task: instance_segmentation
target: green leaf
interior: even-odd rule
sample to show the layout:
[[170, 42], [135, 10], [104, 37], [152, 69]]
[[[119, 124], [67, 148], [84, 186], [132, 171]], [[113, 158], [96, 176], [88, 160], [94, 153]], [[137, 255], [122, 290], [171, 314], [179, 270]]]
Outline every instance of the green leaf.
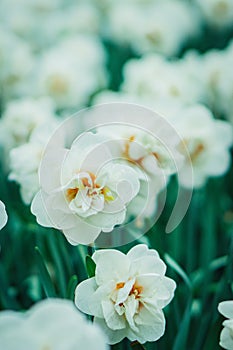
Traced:
[[78, 283], [78, 277], [75, 275], [73, 275], [70, 279], [68, 283], [68, 285], [66, 295], [68, 299], [74, 300], [74, 297], [75, 289]]
[[95, 275], [96, 265], [92, 258], [90, 257], [92, 256], [87, 255], [86, 258], [86, 267], [89, 278], [94, 277]]
[[39, 271], [40, 278], [42, 285], [43, 288], [47, 297], [56, 297], [55, 289], [50, 275], [49, 274], [48, 270], [44, 261], [44, 259], [38, 247], [35, 247], [36, 256], [38, 269]]
[[189, 290], [193, 289], [192, 288], [192, 285], [190, 280], [188, 276], [178, 263], [169, 255], [167, 254], [165, 254], [164, 257], [165, 260], [170, 267], [182, 278]]

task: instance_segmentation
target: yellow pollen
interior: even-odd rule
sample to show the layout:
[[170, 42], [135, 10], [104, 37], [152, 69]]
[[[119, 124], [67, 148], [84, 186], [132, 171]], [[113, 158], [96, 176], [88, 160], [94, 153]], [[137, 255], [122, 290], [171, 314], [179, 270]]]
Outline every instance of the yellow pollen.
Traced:
[[113, 201], [115, 199], [111, 192], [109, 188], [105, 186], [102, 190], [101, 192], [104, 196], [104, 199], [107, 201]]
[[70, 188], [68, 189], [67, 189], [66, 193], [66, 197], [69, 202], [71, 202], [76, 196], [79, 190], [78, 188]]
[[125, 284], [125, 282], [120, 282], [116, 284], [116, 288], [117, 290], [123, 288]]
[[201, 142], [200, 145], [199, 143], [194, 151], [191, 155], [191, 160], [194, 161], [197, 157], [198, 159], [198, 157], [203, 151], [205, 147], [204, 146]]
[[143, 287], [141, 286], [137, 286], [139, 285], [134, 284], [129, 294], [130, 295], [134, 295], [136, 299], [139, 298], [141, 293], [142, 293], [143, 289]]

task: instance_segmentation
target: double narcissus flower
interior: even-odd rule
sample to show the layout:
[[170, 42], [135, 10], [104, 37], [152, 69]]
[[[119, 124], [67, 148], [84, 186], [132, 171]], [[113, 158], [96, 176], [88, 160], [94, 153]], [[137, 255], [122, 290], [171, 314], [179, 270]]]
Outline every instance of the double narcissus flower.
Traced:
[[126, 216], [126, 206], [138, 193], [140, 186], [137, 172], [132, 167], [116, 162], [112, 159], [112, 155], [106, 144], [107, 140], [102, 136], [88, 132], [82, 135], [74, 141], [70, 149], [61, 148], [45, 152], [41, 170], [41, 191], [37, 194], [33, 200], [31, 210], [36, 215], [38, 223], [43, 226], [52, 227], [62, 230], [68, 240], [72, 244], [88, 244], [93, 243], [101, 231], [106, 232], [112, 231], [115, 225], [122, 224]]
[[114, 344], [119, 342], [126, 337], [132, 341], [136, 340], [141, 343], [148, 341], [156, 341], [164, 334], [165, 328], [165, 319], [162, 309], [172, 300], [176, 286], [175, 282], [171, 279], [165, 276], [166, 266], [160, 258], [156, 250], [150, 249], [145, 245], [141, 244], [132, 248], [126, 255], [119, 251], [109, 249], [96, 251], [93, 255], [93, 259], [96, 264], [96, 271], [95, 276], [82, 282], [77, 286], [75, 294], [75, 302], [78, 308], [85, 313], [94, 316], [94, 323], [100, 326], [107, 336], [109, 344]]
[[224, 316], [228, 319], [223, 322], [224, 327], [220, 335], [220, 346], [224, 348], [224, 349], [231, 350], [233, 349], [233, 300], [227, 300], [229, 301], [224, 301], [218, 304], [218, 311]]
[[78, 349], [101, 350], [107, 350], [108, 348], [105, 338], [100, 329], [87, 321], [75, 307], [71, 301], [58, 299], [48, 299], [38, 303], [25, 313], [10, 311], [4, 311], [0, 312], [0, 348], [10, 350], [30, 350], [35, 349], [42, 350], [71, 350]]
[[[199, 105], [195, 105], [195, 106], [185, 109], [181, 112], [176, 122], [176, 128], [182, 139], [181, 150], [185, 148], [186, 155], [189, 155], [179, 173], [179, 180], [181, 185], [188, 188], [199, 188], [204, 185], [209, 177], [221, 176], [228, 170], [231, 160], [231, 158], [229, 150], [233, 143], [233, 128], [228, 122], [214, 119], [214, 118], [210, 110], [203, 106]], [[190, 176], [190, 166], [192, 166], [193, 172], [193, 180]]]

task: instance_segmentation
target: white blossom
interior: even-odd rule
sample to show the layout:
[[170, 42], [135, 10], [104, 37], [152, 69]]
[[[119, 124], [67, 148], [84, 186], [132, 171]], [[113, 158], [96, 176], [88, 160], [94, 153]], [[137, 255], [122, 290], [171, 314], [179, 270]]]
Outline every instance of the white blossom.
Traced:
[[8, 218], [5, 207], [4, 203], [0, 200], [0, 230], [6, 225]]
[[233, 23], [233, 2], [230, 0], [196, 0], [196, 2], [200, 8], [201, 11], [204, 17], [207, 21], [210, 24], [219, 28], [232, 27]]
[[126, 214], [126, 205], [137, 195], [140, 185], [137, 172], [132, 167], [114, 162], [105, 137], [88, 132], [83, 134], [75, 140], [69, 150], [64, 148], [52, 149], [44, 154], [41, 172], [40, 170], [41, 182], [41, 191], [34, 197], [31, 209], [33, 214], [36, 215], [38, 223], [43, 226], [54, 227], [63, 230], [66, 237], [71, 244], [76, 244], [81, 243], [86, 244], [93, 243], [102, 230], [104, 232], [109, 232], [113, 230], [114, 226], [124, 222]]
[[24, 144], [12, 149], [9, 154], [10, 160], [10, 170], [9, 179], [17, 182], [20, 186], [20, 190], [21, 196], [25, 204], [30, 204], [34, 196], [39, 190], [39, 176], [38, 172], [40, 163], [43, 155], [44, 149], [49, 138], [57, 125], [57, 121], [55, 119], [54, 122], [47, 123], [38, 127], [34, 129], [33, 133], [32, 133], [28, 142]]
[[35, 128], [47, 122], [54, 120], [55, 116], [54, 104], [53, 104], [51, 99], [47, 98], [42, 98], [38, 99], [32, 98], [25, 98], [21, 98], [16, 100], [13, 100], [7, 104], [1, 120], [1, 134], [0, 143], [8, 149], [21, 145], [25, 143], [29, 140], [30, 136]]
[[41, 58], [38, 68], [36, 83], [37, 89], [36, 93], [39, 95], [48, 95], [53, 99], [58, 109], [59, 108], [72, 108], [85, 105], [88, 101], [90, 95], [105, 84], [104, 57], [104, 53], [103, 48], [100, 42], [95, 36], [83, 35], [80, 35], [69, 37], [54, 47], [50, 48]]
[[14, 35], [14, 34], [4, 28], [0, 27], [0, 78], [1, 90], [4, 99], [8, 99], [14, 97], [18, 97], [27, 91], [27, 86], [28, 80], [34, 66], [35, 59], [33, 55], [30, 47], [27, 42]]
[[[231, 159], [229, 150], [233, 143], [233, 132], [232, 127], [228, 122], [214, 119], [214, 118], [210, 110], [200, 104], [192, 107], [185, 109], [179, 113], [175, 122], [175, 126], [182, 139], [180, 150], [188, 150], [188, 156], [186, 157], [186, 161], [179, 171], [179, 180], [181, 185], [185, 187], [192, 188], [193, 185], [198, 188], [204, 185], [209, 177], [212, 177], [224, 175], [230, 166]], [[190, 177], [190, 166], [192, 166], [194, 178]]]
[[72, 301], [59, 299], [47, 299], [36, 304], [24, 313], [12, 311], [4, 311], [0, 312], [0, 348], [10, 350], [48, 350], [70, 350], [77, 349], [104, 350], [108, 349], [105, 338], [100, 329], [87, 321], [75, 307]]
[[224, 301], [219, 303], [218, 307], [218, 311], [225, 317], [228, 319], [223, 322], [224, 329], [221, 331], [220, 338], [220, 343], [219, 343], [221, 347], [228, 350], [232, 350], [233, 348], [233, 301], [231, 300], [227, 300], [229, 301]]
[[130, 44], [136, 52], [143, 53], [150, 51], [156, 51], [168, 55], [173, 55], [179, 52], [185, 41], [197, 31], [199, 21], [194, 10], [190, 5], [178, 0], [166, 0], [161, 1], [123, 1], [111, 2], [107, 8], [106, 13], [107, 29], [104, 34], [120, 42]]
[[75, 302], [78, 308], [83, 312], [94, 316], [94, 323], [100, 326], [106, 334], [111, 345], [119, 342], [126, 337], [132, 341], [136, 340], [142, 343], [149, 341], [155, 341], [163, 335], [165, 330], [165, 319], [162, 309], [172, 300], [176, 285], [173, 280], [165, 276], [166, 266], [163, 261], [159, 258], [157, 251], [147, 248], [147, 246], [142, 244], [132, 248], [126, 255], [119, 251], [109, 249], [96, 251], [93, 255], [93, 259], [96, 264], [96, 276], [82, 282], [77, 286], [75, 294]]

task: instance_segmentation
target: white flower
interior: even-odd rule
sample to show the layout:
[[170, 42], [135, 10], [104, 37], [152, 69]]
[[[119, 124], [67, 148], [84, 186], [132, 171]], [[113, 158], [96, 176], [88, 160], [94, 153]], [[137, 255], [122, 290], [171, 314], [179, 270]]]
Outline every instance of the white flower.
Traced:
[[0, 312], [0, 348], [10, 350], [60, 350], [86, 349], [91, 350], [108, 350], [105, 338], [100, 329], [87, 321], [75, 307], [72, 301], [57, 299], [48, 299], [38, 303], [25, 313], [10, 311], [4, 311]]
[[32, 71], [34, 63], [34, 58], [31, 51], [30, 47], [27, 43], [10, 32], [0, 27], [0, 77], [1, 91], [3, 94], [4, 98], [8, 98], [21, 96], [25, 92], [27, 84], [27, 80]]
[[203, 14], [205, 19], [212, 25], [222, 28], [227, 27], [232, 27], [233, 19], [233, 2], [230, 0], [196, 0], [196, 2], [199, 6]]
[[0, 200], [0, 230], [6, 225], [8, 218], [5, 208], [5, 207], [4, 203]]
[[[178, 114], [175, 122], [175, 126], [183, 141], [183, 146], [181, 143], [181, 152], [185, 145], [189, 153], [189, 157], [187, 157], [183, 167], [181, 167], [179, 174], [179, 178], [181, 185], [189, 188], [193, 186], [197, 188], [203, 186], [210, 176], [221, 176], [227, 171], [230, 165], [231, 159], [229, 150], [233, 143], [233, 133], [232, 126], [227, 122], [219, 120], [215, 120], [210, 110], [200, 104], [192, 107], [185, 109]], [[192, 166], [194, 178], [190, 177], [190, 166]]]
[[182, 65], [182, 61], [176, 61], [170, 62], [166, 60], [161, 56], [155, 54], [151, 54], [139, 59], [134, 59], [129, 61], [124, 68], [124, 81], [121, 90], [131, 95], [134, 95], [145, 100], [151, 101], [150, 104], [152, 104], [157, 111], [156, 105], [166, 105], [177, 106], [189, 105], [202, 100], [203, 96], [203, 92], [202, 87], [200, 90], [200, 85], [194, 74], [191, 76], [190, 72], [186, 64]]
[[102, 45], [95, 36], [84, 35], [78, 34], [80, 35], [70, 37], [49, 50], [42, 56], [37, 74], [36, 84], [37, 86], [37, 94], [50, 96], [55, 101], [57, 108], [72, 108], [85, 105], [88, 101], [90, 95], [105, 84], [104, 57], [104, 53]]
[[35, 99], [31, 98], [22, 98], [20, 99], [14, 100], [8, 103], [2, 117], [1, 122], [1, 134], [0, 143], [4, 145], [8, 149], [21, 145], [25, 143], [29, 140], [30, 136], [35, 128], [47, 122], [53, 121], [55, 117], [54, 105], [53, 105], [52, 101], [48, 98]]
[[38, 172], [40, 163], [42, 158], [44, 149], [49, 138], [57, 125], [57, 121], [55, 119], [53, 123], [47, 123], [36, 128], [34, 130], [30, 137], [30, 140], [26, 143], [17, 147], [12, 149], [9, 154], [10, 160], [10, 170], [9, 179], [17, 182], [20, 186], [20, 190], [21, 196], [25, 204], [30, 204], [34, 196], [39, 190], [39, 176]]
[[124, 223], [126, 212], [126, 205], [137, 195], [140, 186], [138, 175], [132, 167], [114, 162], [108, 147], [106, 138], [89, 132], [83, 134], [74, 141], [70, 150], [62, 148], [58, 148], [52, 149], [46, 153], [43, 158], [40, 174], [41, 178], [41, 190], [34, 198], [31, 209], [33, 214], [36, 215], [38, 223], [43, 226], [54, 227], [63, 230], [66, 237], [71, 244], [76, 244], [80, 243], [87, 244], [94, 242], [101, 231], [106, 232], [112, 231], [115, 225]]
[[126, 255], [119, 251], [110, 249], [96, 251], [93, 256], [96, 266], [96, 276], [82, 282], [77, 286], [75, 294], [75, 302], [78, 308], [83, 312], [94, 316], [94, 323], [99, 325], [103, 329], [107, 336], [110, 344], [114, 344], [119, 342], [126, 337], [132, 341], [137, 340], [141, 343], [148, 341], [155, 341], [163, 335], [165, 330], [165, 319], [162, 309], [170, 302], [173, 297], [176, 285], [173, 280], [165, 276], [166, 266], [163, 261], [159, 258], [157, 251], [148, 249], [147, 246], [142, 244], [132, 248]]
[[[150, 51], [156, 51], [168, 55], [173, 55], [179, 52], [185, 41], [196, 32], [198, 24], [199, 23], [195, 12], [190, 5], [178, 0], [161, 1], [122, 1], [112, 2], [108, 7], [106, 13], [107, 25], [108, 31], [104, 34], [118, 41], [125, 43], [130, 44], [137, 53], [144, 53]], [[179, 17], [179, 20], [174, 20]]]
[[227, 318], [228, 319], [223, 322], [224, 327], [220, 335], [220, 346], [224, 348], [224, 349], [231, 350], [233, 349], [233, 300], [228, 300], [230, 301], [224, 301], [218, 304], [218, 310], [223, 316]]

